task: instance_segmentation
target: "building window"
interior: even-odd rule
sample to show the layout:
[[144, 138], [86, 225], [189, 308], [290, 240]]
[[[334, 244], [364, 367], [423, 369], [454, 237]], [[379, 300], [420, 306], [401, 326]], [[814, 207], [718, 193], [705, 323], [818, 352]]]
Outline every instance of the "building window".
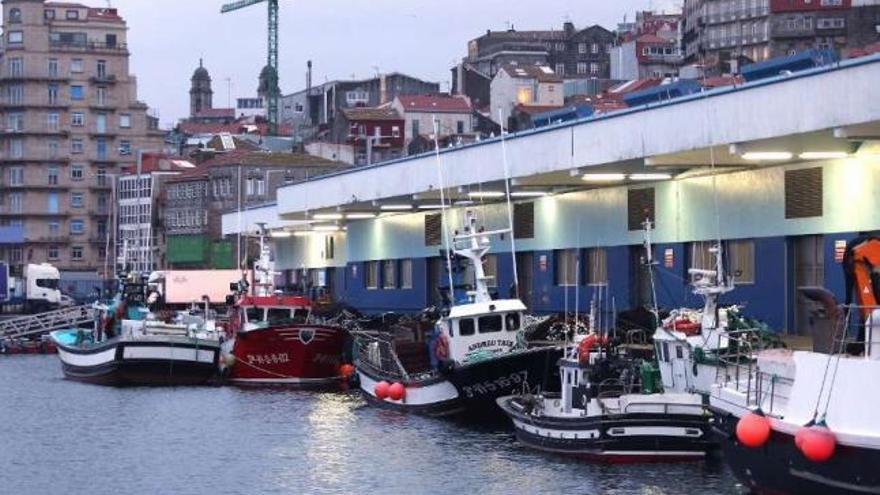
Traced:
[[22, 22], [22, 17], [21, 10], [17, 8], [13, 8], [9, 10], [8, 23], [15, 24]]
[[129, 114], [120, 114], [119, 127], [122, 128], [130, 128], [131, 126], [131, 115]]
[[84, 63], [83, 59], [75, 58], [71, 60], [70, 69], [70, 73], [82, 73], [84, 70]]
[[48, 231], [50, 236], [55, 237], [59, 235], [60, 233], [60, 222], [56, 220], [55, 220], [48, 222]]
[[67, 20], [78, 20], [79, 18], [79, 12], [80, 11], [71, 9], [66, 11], [65, 15]]
[[458, 134], [463, 134], [465, 131], [465, 122], [460, 120], [458, 120], [456, 126], [456, 130]]
[[44, 10], [44, 19], [47, 20], [54, 20], [55, 18], [55, 11], [51, 9], [48, 9]]
[[52, 83], [48, 85], [48, 102], [51, 106], [58, 103], [59, 88], [58, 84]]
[[371, 261], [366, 263], [365, 278], [366, 289], [378, 289], [379, 285], [380, 265], [380, 261]]
[[598, 63], [592, 62], [594, 63], [590, 63], [590, 74], [594, 76], [598, 75], [600, 72], [600, 64]]
[[23, 31], [8, 31], [8, 42], [10, 46], [19, 45], [23, 43]]
[[555, 69], [556, 74], [560, 76], [564, 76], [565, 74], [565, 64], [563, 63], [557, 63], [555, 67], [556, 67], [556, 71]]
[[587, 74], [587, 63], [583, 62], [578, 62], [577, 65], [577, 72], [579, 75], [583, 75]]
[[595, 55], [595, 54], [599, 54], [600, 50], [600, 46], [599, 44], [594, 42], [594, 43], [591, 44], [591, 53]]
[[48, 131], [52, 132], [56, 132], [59, 130], [60, 120], [60, 113], [55, 111], [47, 113], [47, 127]]
[[70, 204], [72, 208], [82, 208], [84, 200], [84, 194], [81, 192], [72, 192], [70, 198]]
[[97, 78], [103, 79], [107, 77], [107, 60], [98, 60], [96, 64], [96, 74]]
[[84, 141], [80, 138], [75, 138], [71, 140], [71, 153], [78, 154], [83, 153], [84, 149]]
[[71, 100], [83, 100], [83, 86], [79, 85], [71, 85], [70, 88], [70, 96]]
[[558, 286], [573, 286], [578, 283], [579, 249], [567, 249], [565, 250], [557, 250], [555, 253], [555, 284]]
[[49, 185], [58, 185], [59, 171], [59, 167], [56, 165], [50, 165], [47, 170], [47, 179]]
[[58, 157], [60, 146], [58, 139], [49, 139], [47, 142], [47, 153], [50, 158], [54, 158]]
[[84, 221], [80, 219], [75, 219], [70, 221], [70, 234], [83, 234], [85, 229]]
[[71, 165], [70, 170], [70, 175], [71, 179], [75, 181], [79, 181], [84, 179], [84, 165]]
[[392, 137], [395, 138], [399, 138], [400, 136], [400, 130], [399, 126], [392, 126]]
[[76, 112], [71, 112], [71, 126], [80, 127], [84, 125], [84, 112], [74, 111]]
[[119, 153], [122, 155], [130, 155], [132, 151], [131, 146], [131, 142], [128, 140], [120, 140], [119, 147]]
[[517, 102], [520, 104], [528, 104], [533, 102], [533, 92], [532, 88], [528, 87], [521, 87], [517, 89]]
[[101, 106], [106, 105], [107, 101], [106, 88], [102, 87], [98, 87], [96, 90], [96, 103]]
[[396, 260], [387, 260], [383, 262], [383, 288], [388, 289], [394, 289], [397, 287], [396, 268]]
[[10, 204], [10, 209], [11, 213], [22, 213], [23, 203], [23, 194], [19, 192], [13, 192], [9, 194]]
[[23, 68], [24, 62], [21, 57], [15, 57], [9, 59], [8, 66], [8, 72], [11, 77], [19, 77], [23, 76]]
[[413, 289], [413, 261], [410, 259], [405, 259], [400, 261], [400, 287], [403, 289]]
[[16, 138], [9, 140], [10, 157], [15, 158], [23, 158], [23, 140]]
[[582, 42], [578, 44], [578, 53], [581, 54], [586, 54], [587, 52], [587, 44]]
[[414, 138], [420, 135], [419, 129], [419, 125], [420, 121], [418, 119], [414, 119], [411, 124], [412, 128], [412, 137]]
[[736, 240], [727, 242], [730, 267], [730, 271], [734, 278], [737, 284], [755, 284], [755, 246], [753, 240]]
[[97, 169], [96, 174], [97, 186], [104, 186], [108, 185], [107, 171], [105, 167], [101, 167]]
[[7, 129], [12, 131], [19, 132], [24, 131], [24, 115], [20, 112], [12, 112], [7, 114]]
[[9, 168], [9, 186], [19, 186], [23, 185], [24, 181], [23, 167], [19, 166], [14, 166]]
[[558, 41], [555, 45], [555, 50], [558, 52], [563, 52], [566, 50], [566, 46], [565, 43], [559, 42]]
[[59, 247], [56, 245], [50, 245], [48, 249], [48, 259], [51, 260], [58, 260], [59, 256]]
[[50, 191], [47, 196], [47, 209], [48, 213], [59, 213], [59, 208], [58, 193], [54, 191]]
[[74, 261], [82, 261], [84, 256], [84, 252], [83, 247], [79, 246], [75, 246], [71, 248], [71, 259]]
[[604, 285], [608, 283], [607, 268], [607, 251], [603, 248], [592, 248], [587, 250], [587, 269], [588, 283], [591, 285]]
[[19, 84], [10, 84], [8, 87], [8, 97], [9, 103], [14, 105], [19, 104], [17, 105], [23, 104], [24, 100], [24, 89], [23, 85]]

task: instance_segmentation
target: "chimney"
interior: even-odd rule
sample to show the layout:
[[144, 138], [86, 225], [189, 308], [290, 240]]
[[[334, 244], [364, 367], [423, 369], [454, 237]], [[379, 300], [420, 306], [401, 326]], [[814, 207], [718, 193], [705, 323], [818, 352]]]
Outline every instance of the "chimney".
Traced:
[[573, 33], [575, 31], [575, 27], [572, 21], [566, 21], [564, 24], [564, 31], [569, 34]]
[[306, 79], [307, 91], [307, 95], [311, 95], [312, 81], [312, 61], [308, 59], [307, 64], [307, 74]]

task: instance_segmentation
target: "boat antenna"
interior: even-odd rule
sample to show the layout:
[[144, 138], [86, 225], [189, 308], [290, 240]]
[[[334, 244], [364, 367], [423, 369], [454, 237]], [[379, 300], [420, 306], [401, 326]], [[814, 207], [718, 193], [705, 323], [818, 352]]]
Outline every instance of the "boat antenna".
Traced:
[[447, 208], [448, 208], [445, 196], [442, 168], [442, 161], [440, 156], [439, 137], [439, 122], [436, 116], [432, 115], [434, 146], [437, 168], [441, 207], [441, 222], [443, 226], [443, 234], [445, 246], [446, 260], [448, 280], [449, 302], [450, 306], [455, 306], [455, 295], [452, 270], [452, 249], [448, 221]]
[[500, 132], [501, 138], [502, 159], [504, 170], [504, 176], [505, 190], [508, 213], [508, 218], [510, 233], [510, 241], [514, 288], [515, 288], [515, 297], [519, 300], [520, 296], [516, 252], [515, 235], [513, 223], [513, 211], [511, 199], [510, 182], [510, 175], [507, 151], [506, 142], [506, 137], [507, 131], [505, 127], [504, 112], [504, 108], [499, 108], [499, 120], [501, 128]]
[[660, 319], [659, 308], [656, 293], [656, 289], [654, 268], [655, 264], [653, 257], [653, 247], [651, 234], [653, 225], [649, 217], [643, 224], [645, 236], [644, 240], [646, 255], [646, 261], [645, 265], [648, 271], [651, 290], [652, 302], [652, 310], [655, 319], [654, 324], [656, 328], [662, 326]]
[[[579, 316], [579, 293], [580, 279], [579, 279], [581, 271], [580, 267], [581, 255], [581, 250], [578, 249], [575, 266], [576, 270], [575, 277], [575, 302], [574, 325], [575, 332], [577, 332], [580, 323]], [[579, 221], [578, 224], [577, 233], [578, 245], [580, 245], [580, 240], [581, 226]]]

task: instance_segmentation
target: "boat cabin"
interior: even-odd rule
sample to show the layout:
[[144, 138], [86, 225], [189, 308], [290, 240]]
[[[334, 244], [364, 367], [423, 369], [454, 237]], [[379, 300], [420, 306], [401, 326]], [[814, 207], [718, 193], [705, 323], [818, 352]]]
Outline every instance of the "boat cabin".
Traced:
[[311, 303], [309, 299], [299, 296], [244, 296], [237, 301], [234, 307], [231, 321], [234, 329], [244, 331], [270, 327], [278, 324], [307, 323], [311, 316]]
[[448, 341], [448, 358], [461, 363], [498, 353], [510, 352], [517, 344], [517, 333], [523, 326], [523, 313], [527, 310], [520, 300], [495, 300], [454, 306], [448, 316], [440, 321], [441, 331]]

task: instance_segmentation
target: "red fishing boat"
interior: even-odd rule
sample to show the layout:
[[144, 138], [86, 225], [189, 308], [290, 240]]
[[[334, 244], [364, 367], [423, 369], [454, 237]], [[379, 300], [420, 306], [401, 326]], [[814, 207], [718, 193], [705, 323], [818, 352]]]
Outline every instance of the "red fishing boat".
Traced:
[[227, 339], [223, 346], [224, 355], [221, 366], [231, 382], [239, 384], [281, 384], [308, 387], [339, 387], [346, 383], [346, 376], [352, 368], [344, 363], [347, 331], [339, 326], [321, 324], [313, 318], [311, 301], [306, 297], [275, 294], [273, 279], [275, 274], [268, 247], [261, 235], [261, 255], [254, 267], [254, 289], [252, 294], [246, 281], [240, 282], [231, 302], [233, 307], [227, 329]]

